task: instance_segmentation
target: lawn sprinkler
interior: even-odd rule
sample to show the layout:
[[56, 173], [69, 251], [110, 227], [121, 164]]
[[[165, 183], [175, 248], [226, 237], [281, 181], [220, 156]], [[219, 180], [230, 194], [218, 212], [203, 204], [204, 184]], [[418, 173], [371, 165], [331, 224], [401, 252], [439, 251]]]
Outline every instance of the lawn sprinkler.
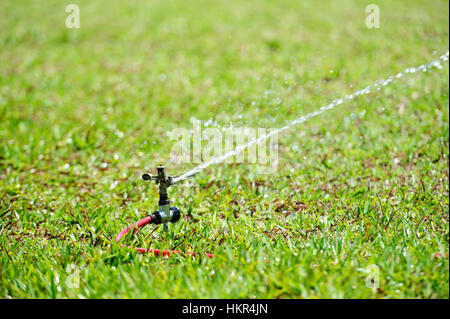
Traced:
[[[116, 242], [117, 242], [132, 230], [137, 230], [148, 224], [157, 224], [155, 225], [163, 224], [164, 228], [164, 231], [168, 231], [168, 221], [173, 223], [179, 220], [181, 216], [180, 210], [176, 207], [170, 207], [170, 203], [167, 188], [194, 175], [188, 177], [179, 179], [176, 177], [166, 175], [164, 166], [157, 166], [157, 175], [153, 175], [146, 173], [142, 175], [143, 180], [153, 180], [157, 184], [159, 184], [159, 207], [156, 211], [121, 231], [115, 238]], [[175, 254], [182, 254], [182, 251], [176, 250], [164, 250], [156, 249], [134, 248], [141, 253], [152, 253], [155, 255], [169, 256]], [[193, 256], [197, 253], [191, 252], [187, 252], [187, 255]], [[212, 259], [213, 255], [206, 253], [206, 256]]]
[[147, 173], [142, 175], [143, 180], [154, 180], [156, 184], [159, 184], [159, 209], [150, 215], [154, 224], [159, 224], [163, 223], [165, 231], [168, 231], [167, 221], [174, 223], [180, 219], [180, 210], [176, 207], [170, 207], [170, 202], [168, 197], [168, 193], [167, 188], [174, 184], [172, 176], [166, 176], [164, 166], [157, 166], [157, 175], [151, 175]]

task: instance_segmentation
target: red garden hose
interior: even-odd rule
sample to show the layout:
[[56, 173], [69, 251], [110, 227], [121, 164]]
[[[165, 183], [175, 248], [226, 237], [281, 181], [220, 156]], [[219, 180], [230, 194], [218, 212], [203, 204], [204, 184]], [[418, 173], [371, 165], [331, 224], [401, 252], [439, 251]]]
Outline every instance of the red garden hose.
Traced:
[[[142, 219], [121, 231], [115, 238], [116, 242], [117, 242], [131, 230], [134, 229], [139, 229], [144, 226], [152, 222], [152, 216], [148, 216], [144, 218], [142, 218]], [[142, 254], [147, 253], [151, 253], [155, 255], [155, 256], [159, 256], [161, 255], [164, 257], [173, 255], [177, 254], [181, 254], [184, 252], [177, 250], [169, 250], [151, 249], [139, 248], [135, 248], [135, 250]], [[188, 252], [187, 254], [191, 256], [195, 256], [197, 254], [193, 252]], [[206, 257], [212, 258], [213, 254], [206, 253]]]

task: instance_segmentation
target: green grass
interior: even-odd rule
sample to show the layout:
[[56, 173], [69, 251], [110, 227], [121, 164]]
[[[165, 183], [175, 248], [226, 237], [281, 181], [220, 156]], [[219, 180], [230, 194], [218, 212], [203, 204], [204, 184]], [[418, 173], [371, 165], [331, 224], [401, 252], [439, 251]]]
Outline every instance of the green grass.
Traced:
[[[449, 50], [449, 10], [447, 1], [377, 1], [381, 11], [380, 29], [366, 29], [365, 1], [148, 1], [76, 1], [81, 11], [81, 29], [72, 30], [65, 28], [65, 1], [11, 1], [0, 2], [0, 298], [449, 298], [449, 103], [448, 63], [440, 70], [412, 75], [312, 119], [280, 136], [279, 167], [275, 175], [256, 175], [254, 165], [214, 165], [190, 181], [169, 190], [175, 205], [181, 208], [185, 216], [166, 233], [149, 226], [128, 239], [128, 245], [215, 253], [214, 259], [182, 257], [164, 259], [141, 255], [111, 242], [113, 237], [124, 227], [157, 208], [157, 187], [140, 179], [141, 174], [165, 163], [170, 174], [179, 174], [195, 165], [169, 163], [169, 153], [172, 143], [164, 133], [176, 127], [190, 127], [190, 118], [215, 119], [221, 124], [256, 127], [278, 127], [337, 98], [409, 67], [430, 61]], [[365, 284], [371, 264], [379, 268], [380, 288], [373, 290]], [[70, 264], [79, 268], [80, 288], [67, 286]]]

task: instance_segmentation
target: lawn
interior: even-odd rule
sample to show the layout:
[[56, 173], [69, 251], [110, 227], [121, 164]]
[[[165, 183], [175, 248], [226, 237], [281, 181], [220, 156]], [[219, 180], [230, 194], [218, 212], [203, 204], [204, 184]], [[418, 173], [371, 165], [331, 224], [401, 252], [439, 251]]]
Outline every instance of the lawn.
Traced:
[[[128, 246], [173, 249], [200, 252], [195, 258], [183, 255], [164, 258], [139, 254], [112, 241], [120, 230], [157, 209], [158, 187], [141, 179], [143, 172], [155, 173], [155, 166], [165, 164], [170, 175], [182, 174], [197, 164], [171, 162], [169, 153], [174, 143], [166, 134], [174, 128], [191, 128], [191, 119], [210, 120], [219, 126], [275, 128], [387, 76], [437, 59], [449, 49], [449, 9], [447, 1], [375, 1], [380, 9], [380, 28], [366, 27], [366, 1], [266, 1], [262, 0], [176, 1], [98, 1], [76, 0], [80, 10], [80, 29], [66, 28], [66, 1], [2, 0], [0, 8], [0, 298], [449, 298], [449, 67], [410, 74], [385, 87], [347, 102], [279, 135], [278, 168], [273, 174], [259, 174], [255, 164], [213, 164], [190, 180], [168, 189], [172, 200], [182, 210], [182, 218], [165, 232], [150, 225], [126, 239]], [[212, 260], [201, 254], [214, 253]]]

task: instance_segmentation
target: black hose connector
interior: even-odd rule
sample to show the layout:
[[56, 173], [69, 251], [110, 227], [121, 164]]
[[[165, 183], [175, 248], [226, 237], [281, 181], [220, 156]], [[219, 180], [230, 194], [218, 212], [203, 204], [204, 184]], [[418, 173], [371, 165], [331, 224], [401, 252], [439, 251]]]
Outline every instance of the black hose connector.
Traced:
[[180, 210], [176, 207], [171, 207], [169, 211], [169, 214], [167, 214], [162, 210], [161, 209], [157, 211], [156, 211], [150, 215], [152, 219], [152, 223], [157, 225], [162, 223], [169, 222], [175, 223], [176, 222], [180, 219], [181, 215], [181, 214]]

